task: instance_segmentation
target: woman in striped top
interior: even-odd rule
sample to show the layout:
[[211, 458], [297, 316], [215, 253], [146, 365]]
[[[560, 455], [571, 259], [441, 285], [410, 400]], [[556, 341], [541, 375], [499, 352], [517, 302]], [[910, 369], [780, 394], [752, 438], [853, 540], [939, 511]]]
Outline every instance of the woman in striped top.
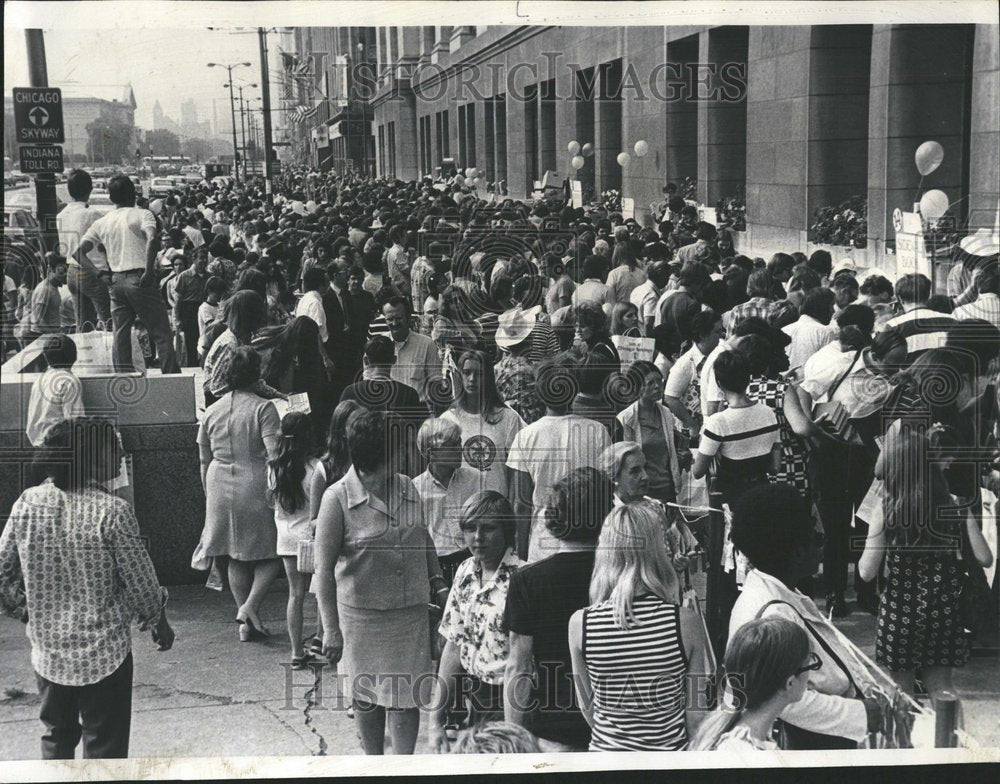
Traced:
[[679, 583], [667, 553], [658, 513], [648, 502], [640, 502], [616, 507], [606, 518], [598, 545], [590, 589], [591, 607], [575, 612], [569, 623], [569, 642], [579, 703], [592, 731], [590, 750], [684, 750], [688, 737], [685, 710], [688, 686], [696, 687], [698, 673], [689, 673], [689, 661], [701, 661], [706, 643], [696, 611], [679, 606]]

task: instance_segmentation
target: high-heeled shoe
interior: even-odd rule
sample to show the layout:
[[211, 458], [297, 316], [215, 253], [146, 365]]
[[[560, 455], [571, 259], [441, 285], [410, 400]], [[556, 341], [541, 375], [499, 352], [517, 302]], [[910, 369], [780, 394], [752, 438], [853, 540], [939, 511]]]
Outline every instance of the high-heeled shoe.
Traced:
[[249, 641], [266, 639], [270, 636], [268, 631], [261, 625], [259, 628], [250, 617], [243, 617], [237, 616], [237, 622], [240, 623], [240, 637], [241, 641]]

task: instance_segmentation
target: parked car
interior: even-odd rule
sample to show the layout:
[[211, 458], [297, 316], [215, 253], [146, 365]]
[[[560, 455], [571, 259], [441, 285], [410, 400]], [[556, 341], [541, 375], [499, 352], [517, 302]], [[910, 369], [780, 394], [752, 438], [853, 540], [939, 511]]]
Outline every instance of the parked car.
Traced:
[[164, 198], [174, 193], [177, 189], [173, 179], [165, 177], [156, 177], [151, 180], [149, 188], [149, 198]]
[[14, 259], [19, 265], [32, 264], [41, 272], [42, 256], [42, 247], [41, 236], [37, 220], [32, 212], [24, 207], [5, 204], [4, 211], [3, 236], [2, 242], [4, 259]]

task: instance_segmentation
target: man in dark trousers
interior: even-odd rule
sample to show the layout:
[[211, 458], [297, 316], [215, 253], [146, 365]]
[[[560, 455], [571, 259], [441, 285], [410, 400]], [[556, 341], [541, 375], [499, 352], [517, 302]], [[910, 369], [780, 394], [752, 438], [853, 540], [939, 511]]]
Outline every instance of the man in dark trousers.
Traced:
[[328, 337], [324, 345], [328, 356], [333, 360], [334, 368], [331, 378], [331, 400], [336, 401], [345, 387], [354, 381], [354, 374], [357, 370], [351, 358], [349, 341], [351, 312], [350, 301], [350, 294], [348, 290], [350, 263], [345, 259], [337, 259], [327, 269], [330, 280], [330, 284], [322, 295], [323, 308], [326, 315], [326, 322]]

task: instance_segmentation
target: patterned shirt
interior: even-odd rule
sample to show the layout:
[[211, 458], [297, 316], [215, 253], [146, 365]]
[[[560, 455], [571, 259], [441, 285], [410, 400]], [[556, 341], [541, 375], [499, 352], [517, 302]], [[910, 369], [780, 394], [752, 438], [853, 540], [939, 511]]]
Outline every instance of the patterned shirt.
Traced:
[[495, 374], [497, 389], [502, 399], [521, 416], [525, 423], [530, 424], [541, 418], [545, 413], [545, 407], [537, 393], [535, 367], [527, 358], [506, 353], [495, 366]]
[[765, 297], [754, 297], [746, 302], [736, 306], [730, 310], [727, 326], [727, 335], [732, 336], [736, 328], [745, 320], [752, 317], [762, 318], [766, 323], [775, 309], [775, 302]]
[[984, 293], [971, 303], [955, 308], [952, 315], [956, 320], [979, 319], [989, 322], [1000, 329], [1000, 296], [992, 293]]
[[422, 314], [424, 304], [429, 295], [428, 279], [435, 269], [425, 256], [420, 256], [415, 261], [410, 272], [411, 294], [414, 314]]
[[131, 650], [130, 623], [155, 621], [167, 599], [167, 590], [159, 586], [152, 562], [144, 546], [131, 504], [95, 486], [76, 492], [63, 492], [49, 480], [26, 490], [15, 503], [0, 540], [0, 608], [12, 615], [28, 614], [27, 634], [32, 645], [31, 662], [37, 673], [48, 680], [71, 687], [93, 684], [115, 672]]
[[508, 549], [492, 578], [483, 583], [483, 567], [473, 558], [467, 559], [458, 567], [439, 628], [439, 633], [447, 640], [458, 646], [461, 665], [466, 672], [491, 685], [502, 685], [509, 652], [509, 637], [504, 628], [504, 614], [511, 575], [523, 564], [512, 549]]

